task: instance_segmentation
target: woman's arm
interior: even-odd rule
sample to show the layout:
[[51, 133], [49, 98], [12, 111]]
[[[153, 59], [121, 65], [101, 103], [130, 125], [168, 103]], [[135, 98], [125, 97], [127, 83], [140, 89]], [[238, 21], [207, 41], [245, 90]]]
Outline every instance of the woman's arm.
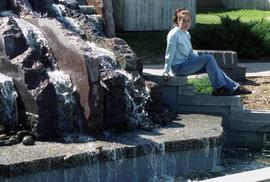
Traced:
[[175, 55], [177, 44], [177, 37], [175, 33], [174, 34], [170, 34], [170, 32], [167, 37], [167, 44], [165, 58], [164, 72], [165, 74], [169, 74], [169, 73], [171, 69], [171, 65]]

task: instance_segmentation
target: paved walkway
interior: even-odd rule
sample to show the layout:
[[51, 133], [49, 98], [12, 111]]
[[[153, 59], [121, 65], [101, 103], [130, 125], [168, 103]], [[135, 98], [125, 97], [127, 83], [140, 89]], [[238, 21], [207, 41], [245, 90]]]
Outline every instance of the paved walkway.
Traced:
[[245, 66], [247, 67], [247, 71], [246, 75], [247, 77], [258, 76], [270, 76], [270, 63], [239, 63], [237, 64], [241, 66]]
[[[246, 75], [247, 77], [262, 76], [270, 76], [270, 63], [239, 63], [237, 64], [241, 66], [245, 66], [247, 67], [247, 71]], [[144, 65], [144, 72], [146, 73], [158, 75], [162, 75], [163, 67], [163, 65]]]

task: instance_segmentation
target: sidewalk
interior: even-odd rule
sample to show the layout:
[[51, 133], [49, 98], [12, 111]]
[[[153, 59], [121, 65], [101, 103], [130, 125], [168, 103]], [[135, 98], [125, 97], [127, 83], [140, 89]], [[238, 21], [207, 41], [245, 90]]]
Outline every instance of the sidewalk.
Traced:
[[[263, 63], [259, 62], [261, 63], [238, 63], [239, 66], [245, 66], [247, 67], [247, 71], [246, 76], [249, 77], [266, 76], [270, 76], [270, 63]], [[163, 65], [144, 65], [144, 69], [143, 72], [145, 73], [158, 75], [162, 75], [163, 71]]]
[[246, 75], [247, 77], [262, 76], [270, 76], [270, 63], [263, 63], [259, 62], [261, 63], [238, 63], [239, 66], [245, 66], [247, 67], [247, 71]]

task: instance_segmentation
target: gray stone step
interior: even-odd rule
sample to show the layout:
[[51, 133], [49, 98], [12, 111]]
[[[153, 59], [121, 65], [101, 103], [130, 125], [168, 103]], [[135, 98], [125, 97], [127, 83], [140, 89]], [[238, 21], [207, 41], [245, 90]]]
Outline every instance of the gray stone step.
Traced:
[[156, 75], [147, 73], [143, 73], [143, 77], [145, 80], [149, 80], [155, 82], [161, 86], [179, 86], [186, 85], [187, 83], [187, 77], [185, 76], [173, 76], [167, 81], [165, 81], [161, 75]]
[[[178, 102], [178, 95], [180, 92], [187, 93], [188, 91], [184, 89], [191, 89], [186, 87], [187, 86], [187, 77], [183, 76], [175, 76], [171, 77], [171, 79], [167, 81], [165, 81], [161, 75], [152, 74], [146, 73], [144, 73], [142, 77], [146, 80], [152, 81], [156, 83], [160, 86], [160, 90], [162, 94], [161, 96], [161, 100], [166, 103], [170, 105], [173, 108], [177, 108]], [[180, 89], [184, 86], [183, 90]]]
[[194, 95], [195, 93], [195, 88], [193, 86], [189, 85], [182, 85], [184, 86], [180, 86], [178, 90], [178, 94], [181, 95]]
[[192, 106], [226, 106], [237, 107], [242, 105], [241, 102], [241, 101], [239, 96], [214, 96], [207, 94], [199, 94], [195, 95], [184, 95], [186, 96], [180, 95], [179, 98], [178, 102], [181, 107], [181, 105]]
[[242, 80], [245, 78], [246, 72], [246, 67], [239, 67], [238, 65], [238, 61], [237, 52], [232, 51], [228, 50], [195, 50], [193, 51], [199, 55], [207, 54], [211, 54], [215, 57], [216, 61], [221, 69], [231, 78], [235, 80]]
[[208, 54], [212, 54], [215, 58], [219, 66], [223, 68], [232, 68], [237, 67], [238, 60], [237, 55], [237, 53], [233, 51], [227, 50], [195, 50], [193, 51], [199, 55]]
[[270, 111], [261, 111], [247, 110], [243, 110], [245, 111], [241, 111], [232, 113], [232, 117], [231, 128], [233, 131], [240, 131], [259, 132], [270, 132]]

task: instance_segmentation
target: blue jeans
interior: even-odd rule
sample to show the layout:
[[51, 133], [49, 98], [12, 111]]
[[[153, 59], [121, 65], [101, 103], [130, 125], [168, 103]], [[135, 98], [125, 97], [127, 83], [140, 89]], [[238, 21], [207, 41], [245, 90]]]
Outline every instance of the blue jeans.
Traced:
[[239, 84], [230, 78], [221, 70], [216, 62], [215, 58], [210, 54], [204, 54], [199, 56], [194, 54], [195, 53], [190, 53], [187, 60], [186, 60], [179, 64], [172, 65], [172, 71], [175, 75], [182, 76], [186, 76], [194, 74], [207, 73], [211, 83], [211, 84], [214, 90], [223, 86], [228, 89], [232, 92], [239, 87]]

